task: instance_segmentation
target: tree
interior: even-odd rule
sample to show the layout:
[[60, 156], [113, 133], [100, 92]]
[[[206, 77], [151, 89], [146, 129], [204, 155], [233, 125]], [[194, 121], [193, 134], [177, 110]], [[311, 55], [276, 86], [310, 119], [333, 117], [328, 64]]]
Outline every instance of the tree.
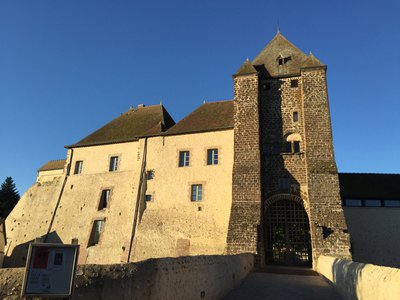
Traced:
[[0, 217], [5, 218], [6, 218], [15, 206], [20, 198], [20, 196], [16, 188], [16, 186], [12, 178], [13, 177], [6, 177], [5, 181], [1, 184], [0, 193]]

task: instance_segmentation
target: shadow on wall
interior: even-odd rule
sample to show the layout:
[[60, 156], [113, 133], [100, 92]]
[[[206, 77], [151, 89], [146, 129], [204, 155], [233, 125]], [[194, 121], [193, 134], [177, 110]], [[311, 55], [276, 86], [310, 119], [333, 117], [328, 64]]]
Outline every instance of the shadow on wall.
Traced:
[[332, 265], [332, 269], [333, 281], [336, 285], [336, 286], [341, 287], [342, 292], [346, 297], [348, 299], [359, 299], [357, 294], [358, 283], [361, 278], [361, 273], [365, 266], [365, 264], [359, 263], [353, 263], [352, 261], [348, 261], [339, 259], [335, 259]]
[[[11, 254], [6, 253], [4, 259], [3, 268], [10, 268], [25, 267], [28, 252], [29, 244], [33, 242], [34, 242], [34, 240], [30, 240], [30, 241], [20, 244], [15, 247], [14, 248]], [[55, 231], [48, 233], [47, 241], [48, 243], [52, 243], [63, 244], [63, 243], [56, 231]], [[39, 238], [44, 239], [45, 235], [42, 236], [37, 238]]]

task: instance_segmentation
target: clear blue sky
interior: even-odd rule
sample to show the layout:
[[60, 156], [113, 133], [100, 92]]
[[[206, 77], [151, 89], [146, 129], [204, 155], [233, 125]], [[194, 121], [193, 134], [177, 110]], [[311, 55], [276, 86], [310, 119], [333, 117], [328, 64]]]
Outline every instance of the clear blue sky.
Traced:
[[40, 0], [30, 1], [0, 0], [0, 101], [1, 113], [0, 182], [7, 176], [13, 177], [20, 192], [24, 192], [35, 180], [36, 170], [48, 160], [65, 158], [66, 152], [63, 146], [79, 140], [128, 109], [130, 105], [163, 103], [177, 122], [205, 101], [230, 99], [234, 96], [231, 76], [248, 56], [252, 60], [275, 34], [278, 21], [284, 35], [306, 53], [310, 51], [328, 66], [328, 82], [336, 158], [339, 170], [343, 172], [375, 172], [400, 173], [400, 124], [400, 2], [396, 0], [370, 1], [266, 1], [189, 1], [58, 0]]

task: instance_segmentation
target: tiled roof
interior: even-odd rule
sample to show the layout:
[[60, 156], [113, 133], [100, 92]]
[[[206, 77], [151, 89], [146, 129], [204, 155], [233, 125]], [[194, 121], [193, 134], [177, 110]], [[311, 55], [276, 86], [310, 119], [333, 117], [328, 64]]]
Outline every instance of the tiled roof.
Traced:
[[40, 171], [47, 171], [52, 170], [63, 169], [65, 164], [65, 159], [61, 159], [59, 160], [53, 160], [49, 161], [38, 169], [38, 173]]
[[188, 133], [211, 131], [227, 129], [233, 128], [233, 100], [223, 101], [206, 103], [202, 105], [167, 131], [165, 135], [172, 135]]
[[135, 140], [142, 136], [153, 135], [159, 134], [168, 129], [176, 123], [162, 105], [155, 105], [146, 107], [145, 106], [129, 110], [91, 134], [73, 145], [67, 146], [67, 148], [81, 147], [131, 141]]
[[237, 72], [236, 71], [235, 75], [239, 75], [252, 74], [257, 73], [257, 71], [248, 59], [247, 59], [241, 66]]
[[[286, 39], [281, 33], [278, 33], [257, 56], [252, 63], [259, 72], [262, 77], [274, 77], [294, 75], [300, 75], [300, 68], [310, 67], [325, 66], [311, 54], [308, 56], [302, 51]], [[286, 63], [281, 65], [278, 64], [278, 58], [286, 58], [290, 56], [290, 60]]]
[[376, 199], [380, 200], [391, 199], [400, 199], [400, 174], [385, 174], [363, 173], [339, 173], [340, 191], [342, 199]]

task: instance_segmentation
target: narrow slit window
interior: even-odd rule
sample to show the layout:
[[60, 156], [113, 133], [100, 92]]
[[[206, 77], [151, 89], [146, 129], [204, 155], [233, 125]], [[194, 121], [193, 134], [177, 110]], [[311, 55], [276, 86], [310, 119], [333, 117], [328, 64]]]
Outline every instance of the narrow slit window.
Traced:
[[297, 112], [293, 112], [293, 122], [298, 122], [298, 112], [296, 111]]

